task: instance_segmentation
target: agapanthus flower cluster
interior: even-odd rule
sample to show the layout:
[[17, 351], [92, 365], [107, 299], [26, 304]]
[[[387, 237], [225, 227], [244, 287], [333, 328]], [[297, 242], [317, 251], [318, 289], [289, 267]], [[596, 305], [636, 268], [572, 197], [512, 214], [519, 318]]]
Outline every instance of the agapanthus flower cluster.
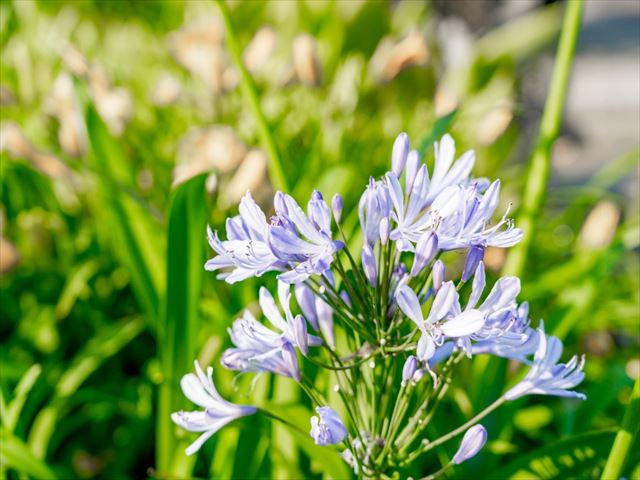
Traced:
[[[227, 220], [224, 238], [209, 229], [209, 242], [216, 255], [204, 266], [230, 284], [269, 273], [277, 278], [276, 298], [264, 287], [257, 293], [265, 322], [247, 310], [228, 329], [233, 346], [222, 353], [222, 367], [242, 373], [272, 372], [298, 382], [318, 415], [310, 416], [310, 434], [317, 445], [337, 447], [357, 476], [377, 478], [410, 466], [418, 458], [464, 432], [459, 450], [437, 474], [478, 454], [489, 437], [480, 420], [503, 403], [531, 394], [585, 398], [571, 390], [583, 380], [583, 360], [575, 357], [561, 364], [562, 342], [545, 333], [542, 321], [536, 329], [530, 325], [528, 304], [517, 302], [521, 282], [515, 277], [501, 277], [488, 288], [483, 260], [486, 247], [509, 248], [521, 240], [522, 233], [508, 216], [509, 209], [499, 210], [500, 182], [470, 177], [476, 156], [472, 150], [455, 159], [454, 140], [447, 134], [434, 147], [434, 168], [430, 171], [416, 150], [411, 150], [407, 134], [399, 134], [392, 148], [391, 170], [379, 179], [369, 178], [357, 207], [360, 230], [347, 238], [342, 224], [343, 200], [336, 194], [328, 205], [320, 192], [314, 191], [304, 210], [288, 193], [275, 193], [273, 214], [270, 219], [247, 192], [240, 204], [238, 215]], [[517, 361], [529, 369], [525, 377], [468, 422], [432, 439], [425, 431], [456, 373], [459, 363], [478, 355], [491, 355]], [[213, 384], [211, 368], [206, 377], [196, 363], [197, 376], [188, 373], [181, 382], [185, 395], [204, 411], [174, 413], [174, 421], [187, 430], [203, 433], [186, 452], [192, 454], [217, 430], [234, 419], [260, 411], [260, 407], [238, 406], [221, 399]], [[326, 383], [303, 373], [312, 368], [329, 371], [339, 401], [327, 402]], [[464, 256], [464, 265], [445, 265], [447, 251], [460, 251]]]

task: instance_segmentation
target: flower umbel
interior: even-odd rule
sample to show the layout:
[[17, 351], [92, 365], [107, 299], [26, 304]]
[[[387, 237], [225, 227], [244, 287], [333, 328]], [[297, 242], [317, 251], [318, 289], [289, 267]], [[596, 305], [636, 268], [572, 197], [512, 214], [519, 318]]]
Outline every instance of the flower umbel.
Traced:
[[[294, 379], [315, 408], [310, 434], [316, 444], [332, 448], [341, 443], [342, 457], [360, 478], [406, 478], [416, 466], [415, 459], [464, 433], [460, 446], [452, 460], [429, 479], [476, 455], [486, 443], [487, 431], [477, 422], [507, 401], [531, 394], [585, 398], [571, 390], [583, 380], [583, 359], [559, 363], [563, 345], [558, 338], [546, 335], [541, 321], [537, 330], [530, 326], [528, 303], [518, 303], [520, 280], [516, 277], [490, 278], [485, 271], [484, 256], [487, 246], [506, 248], [519, 242], [523, 234], [507, 216], [509, 208], [496, 220], [494, 214], [499, 208], [500, 182], [470, 177], [476, 157], [471, 150], [456, 158], [453, 138], [447, 135], [434, 145], [435, 166], [431, 172], [405, 134], [399, 135], [392, 148], [390, 170], [380, 179], [369, 178], [357, 206], [360, 231], [351, 238], [345, 236], [348, 202], [336, 193], [329, 208], [319, 190], [312, 193], [305, 212], [289, 194], [276, 192], [273, 203], [274, 214], [269, 220], [248, 192], [241, 201], [238, 215], [227, 220], [225, 241], [210, 229], [209, 242], [217, 255], [205, 265], [228, 283], [261, 276], [277, 278], [277, 297], [261, 286], [256, 297], [269, 326], [260, 322], [248, 308], [228, 329], [233, 346], [222, 353], [222, 366], [243, 373], [270, 373]], [[459, 376], [458, 364], [476, 355], [494, 355], [532, 366], [525, 378], [466, 423], [450, 426], [445, 430], [429, 429], [439, 436], [426, 439], [426, 430], [453, 382], [464, 382], [466, 368]], [[184, 394], [206, 410], [198, 412], [177, 412], [173, 421], [187, 429], [204, 433], [187, 451], [193, 454], [207, 438], [233, 419], [256, 412], [256, 407], [234, 405], [220, 398], [212, 384], [211, 368], [207, 379], [196, 363], [197, 375], [189, 374], [183, 380]], [[304, 427], [269, 414], [273, 418], [299, 429]], [[448, 264], [456, 251], [461, 265]], [[344, 421], [333, 408], [345, 412]], [[343, 240], [333, 238], [337, 231]]]

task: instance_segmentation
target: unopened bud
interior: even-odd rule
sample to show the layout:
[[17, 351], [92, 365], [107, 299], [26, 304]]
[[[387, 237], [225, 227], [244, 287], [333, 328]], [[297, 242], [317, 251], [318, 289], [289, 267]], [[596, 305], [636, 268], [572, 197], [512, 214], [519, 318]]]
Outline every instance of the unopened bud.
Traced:
[[305, 319], [302, 315], [296, 315], [293, 322], [293, 332], [295, 341], [299, 348], [302, 354], [305, 356], [308, 354], [308, 334], [307, 323]]
[[375, 256], [372, 248], [367, 244], [365, 244], [362, 249], [361, 258], [363, 268], [365, 275], [371, 286], [376, 287], [378, 278], [377, 266]]
[[402, 376], [402, 386], [406, 385], [408, 381], [412, 378], [417, 368], [417, 361], [416, 356], [410, 355], [405, 362], [403, 367]]
[[433, 285], [433, 289], [437, 292], [440, 288], [444, 280], [445, 274], [445, 268], [444, 264], [441, 260], [437, 260], [434, 264], [432, 270]]
[[338, 194], [337, 193], [333, 196], [332, 201], [332, 207], [334, 218], [337, 224], [340, 223], [343, 209], [343, 201], [342, 197]]
[[480, 262], [483, 258], [485, 249], [483, 246], [474, 245], [469, 249], [463, 270], [461, 279], [464, 283], [473, 275]]
[[285, 342], [282, 346], [282, 355], [290, 375], [293, 378], [298, 382], [300, 382], [301, 378], [297, 357], [295, 349], [291, 343]]
[[420, 164], [419, 153], [415, 150], [411, 150], [407, 157], [405, 177], [405, 191], [410, 192], [416, 177]]
[[407, 160], [407, 156], [409, 151], [409, 140], [407, 135], [404, 131], [397, 136], [397, 137], [394, 143], [392, 151], [392, 171], [395, 175], [399, 177], [404, 169]]
[[460, 464], [476, 455], [484, 446], [487, 440], [487, 431], [482, 425], [478, 424], [470, 428], [465, 434], [458, 450], [451, 461], [455, 464]]
[[384, 217], [381, 221], [379, 229], [380, 239], [382, 245], [386, 245], [389, 239], [390, 231], [390, 224], [389, 219], [388, 217]]

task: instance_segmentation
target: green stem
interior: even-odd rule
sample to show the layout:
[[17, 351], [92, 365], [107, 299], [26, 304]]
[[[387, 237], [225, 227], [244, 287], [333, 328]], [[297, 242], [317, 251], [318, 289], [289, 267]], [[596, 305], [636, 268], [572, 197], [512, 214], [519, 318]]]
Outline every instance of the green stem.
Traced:
[[276, 190], [288, 191], [287, 181], [282, 166], [282, 160], [274, 140], [271, 130], [264, 114], [260, 106], [256, 87], [255, 83], [245, 67], [243, 62], [236, 29], [227, 6], [224, 0], [216, 0], [224, 21], [226, 30], [226, 41], [229, 51], [234, 63], [240, 74], [240, 85], [243, 93], [248, 101], [256, 121], [261, 142], [267, 153], [269, 158], [268, 167], [271, 181]]
[[431, 450], [457, 436], [469, 429], [506, 402], [505, 398], [500, 396], [497, 400], [481, 412], [459, 427], [443, 436], [427, 444], [422, 448], [416, 450], [403, 461], [403, 465], [407, 465], [413, 461], [419, 456]]
[[520, 243], [511, 250], [504, 269], [504, 274], [520, 276], [525, 268], [529, 250], [534, 234], [538, 218], [545, 198], [546, 188], [550, 167], [552, 146], [558, 136], [569, 76], [572, 62], [574, 55], [581, 23], [581, 15], [583, 7], [583, 0], [568, 0], [554, 68], [549, 94], [547, 98], [541, 122], [539, 135], [533, 155], [530, 162], [520, 214], [517, 219], [517, 226], [523, 230], [524, 235]]
[[632, 394], [623, 419], [621, 427], [616, 436], [608, 459], [601, 477], [602, 480], [617, 479], [621, 477], [623, 467], [626, 459], [630, 451], [634, 436], [637, 432], [640, 421], [640, 379], [637, 379], [634, 385]]

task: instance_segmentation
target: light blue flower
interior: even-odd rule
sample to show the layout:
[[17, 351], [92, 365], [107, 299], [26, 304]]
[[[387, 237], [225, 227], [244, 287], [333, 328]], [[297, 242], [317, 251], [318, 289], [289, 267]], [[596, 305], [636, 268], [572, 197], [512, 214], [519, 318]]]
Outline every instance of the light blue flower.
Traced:
[[316, 407], [316, 411], [320, 417], [316, 416], [311, 417], [311, 429], [310, 434], [316, 444], [322, 446], [337, 444], [344, 440], [348, 434], [347, 430], [339, 416], [332, 408], [327, 406], [323, 407]]
[[566, 365], [557, 363], [561, 357], [563, 348], [561, 340], [554, 336], [547, 336], [541, 327], [538, 331], [539, 339], [532, 366], [524, 379], [504, 394], [504, 398], [508, 400], [514, 400], [525, 395], [534, 394], [550, 395], [586, 399], [584, 394], [568, 390], [580, 384], [584, 378], [584, 357], [573, 356]]
[[382, 219], [389, 217], [391, 206], [389, 196], [386, 185], [380, 181], [376, 181], [371, 177], [368, 185], [360, 198], [358, 210], [360, 224], [365, 242], [371, 246], [375, 245], [379, 238], [379, 230]]
[[328, 270], [334, 258], [335, 253], [345, 246], [342, 242], [333, 240], [331, 236], [331, 211], [324, 201], [320, 192], [314, 191], [308, 205], [306, 214], [292, 197], [278, 191], [275, 203], [276, 215], [273, 219], [268, 233], [268, 242], [274, 255], [280, 260], [289, 263], [291, 268], [286, 272], [279, 275], [278, 279], [287, 283], [298, 283], [304, 281], [312, 275], [321, 275]]
[[223, 353], [221, 361], [226, 368], [243, 372], [258, 372], [267, 371], [300, 380], [300, 373], [295, 350], [296, 346], [303, 354], [307, 354], [309, 346], [316, 347], [322, 344], [322, 340], [318, 337], [307, 333], [306, 326], [301, 323], [307, 321], [301, 316], [293, 316], [290, 309], [290, 286], [282, 282], [278, 282], [278, 298], [284, 312], [284, 318], [270, 292], [264, 287], [260, 289], [259, 302], [265, 317], [277, 331], [273, 330], [258, 322], [249, 311], [245, 311], [242, 317], [234, 321], [233, 326], [229, 330], [230, 337], [235, 347], [228, 349]]
[[223, 399], [217, 391], [213, 382], [213, 369], [208, 367], [206, 377], [197, 361], [195, 363], [196, 374], [189, 373], [184, 376], [180, 382], [183, 393], [191, 401], [205, 410], [188, 412], [182, 411], [176, 412], [171, 415], [173, 422], [190, 432], [203, 432], [186, 450], [186, 454], [191, 455], [197, 452], [206, 441], [221, 428], [235, 419], [255, 413], [257, 407], [236, 405]]
[[456, 464], [460, 464], [473, 457], [483, 448], [487, 440], [487, 431], [482, 425], [477, 424], [467, 430], [464, 435], [459, 448], [452, 460], [452, 463]]
[[417, 325], [421, 332], [421, 336], [418, 342], [416, 356], [423, 361], [427, 361], [432, 358], [435, 353], [436, 347], [441, 346], [447, 338], [468, 337], [481, 329], [484, 324], [485, 318], [484, 314], [476, 309], [469, 309], [462, 312], [455, 311], [454, 307], [458, 302], [458, 295], [453, 282], [445, 282], [439, 290], [435, 297], [428, 316], [424, 318], [421, 309], [421, 305], [416, 293], [405, 283], [398, 288], [395, 297], [402, 312]]
[[258, 277], [268, 271], [285, 269], [286, 264], [278, 260], [273, 253], [267, 242], [269, 229], [265, 215], [252, 198], [248, 191], [241, 201], [239, 207], [239, 215], [228, 219], [226, 223], [227, 240], [221, 242], [217, 233], [208, 228], [208, 237], [211, 248], [216, 252], [217, 256], [207, 261], [204, 268], [209, 271], [223, 270], [217, 277], [225, 280], [229, 283], [234, 283], [254, 276]]

